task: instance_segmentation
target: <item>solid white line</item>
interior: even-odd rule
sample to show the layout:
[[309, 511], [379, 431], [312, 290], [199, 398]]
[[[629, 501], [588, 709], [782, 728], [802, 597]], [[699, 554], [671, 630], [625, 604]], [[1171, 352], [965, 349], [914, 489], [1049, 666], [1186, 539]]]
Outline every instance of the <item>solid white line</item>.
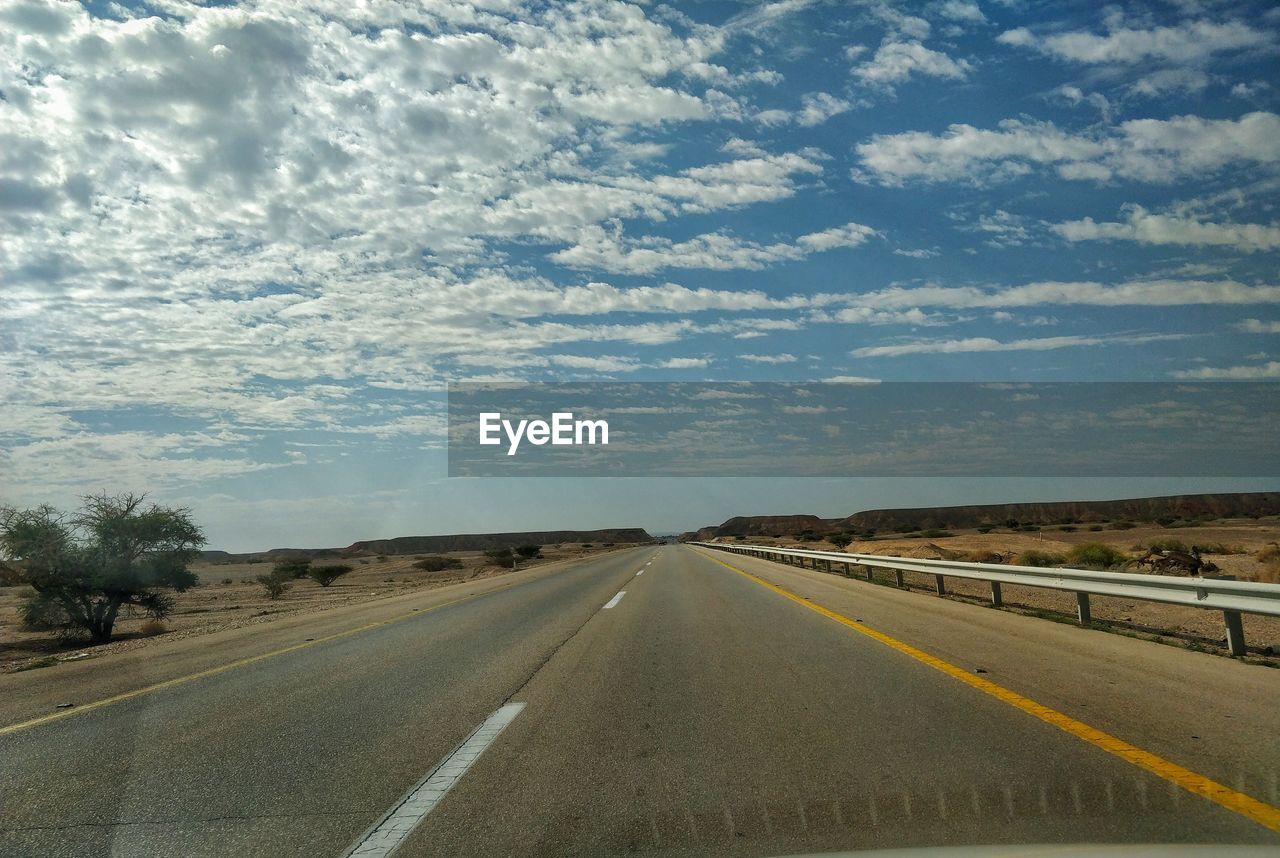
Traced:
[[610, 609], [616, 606], [627, 592], [625, 591], [619, 591], [608, 603], [603, 606], [603, 609]]
[[457, 748], [432, 770], [417, 784], [377, 823], [358, 841], [344, 853], [344, 858], [384, 858], [391, 855], [459, 780], [484, 751], [525, 707], [525, 703], [510, 703], [495, 711]]

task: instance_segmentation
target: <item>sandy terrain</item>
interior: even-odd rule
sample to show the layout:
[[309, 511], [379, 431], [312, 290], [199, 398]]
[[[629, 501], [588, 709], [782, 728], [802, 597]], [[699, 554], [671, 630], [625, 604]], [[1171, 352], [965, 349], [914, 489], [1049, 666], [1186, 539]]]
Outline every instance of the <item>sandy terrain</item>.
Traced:
[[[457, 582], [503, 575], [512, 571], [495, 566], [480, 552], [457, 552], [447, 555], [461, 559], [465, 568], [432, 573], [413, 567], [423, 555], [316, 558], [312, 565], [343, 562], [355, 566], [354, 571], [325, 588], [307, 578], [297, 580], [278, 600], [270, 600], [255, 577], [271, 572], [272, 563], [215, 563], [200, 561], [191, 566], [201, 581], [197, 587], [176, 596], [177, 610], [163, 621], [164, 633], [143, 635], [146, 617], [121, 617], [115, 626], [116, 640], [90, 649], [83, 641], [64, 641], [49, 633], [26, 630], [19, 623], [18, 607], [27, 587], [0, 587], [0, 672], [30, 669], [82, 657], [91, 649], [95, 655], [147, 646], [152, 640], [168, 640], [270, 622], [274, 620]], [[614, 550], [620, 546], [584, 548], [581, 544], [543, 546], [542, 558], [520, 563], [522, 568]]]
[[[1132, 529], [1091, 531], [1079, 524], [1073, 533], [1051, 525], [1038, 533], [1012, 532], [1002, 527], [985, 534], [974, 530], [953, 531], [954, 535], [907, 538], [896, 535], [855, 541], [846, 548], [847, 552], [924, 558], [988, 560], [983, 554], [1001, 554], [1010, 563], [1025, 551], [1065, 554], [1079, 544], [1103, 543], [1137, 558], [1152, 541], [1178, 540], [1186, 545], [1220, 545], [1232, 553], [1202, 552], [1202, 556], [1219, 567], [1217, 574], [1234, 576], [1240, 580], [1259, 580], [1280, 584], [1280, 563], [1259, 561], [1256, 554], [1274, 543], [1280, 543], [1280, 518], [1226, 520], [1199, 527], [1164, 528], [1157, 525], [1140, 525]], [[1217, 652], [1226, 644], [1221, 613], [1171, 605], [1094, 596], [1090, 602], [1095, 623], [1120, 631]], [[1064, 620], [1075, 620], [1075, 599], [1072, 593], [1004, 585], [1003, 598], [1007, 608]], [[1280, 618], [1243, 616], [1247, 643], [1263, 655], [1280, 655]], [[952, 578], [947, 580], [948, 595], [988, 602], [988, 584]], [[754, 537], [744, 541], [828, 551], [839, 550], [825, 541], [805, 542]], [[907, 586], [932, 591], [934, 584], [931, 576], [906, 573]], [[892, 581], [892, 575], [880, 573], [880, 580]], [[1125, 571], [1142, 572], [1141, 567]]]

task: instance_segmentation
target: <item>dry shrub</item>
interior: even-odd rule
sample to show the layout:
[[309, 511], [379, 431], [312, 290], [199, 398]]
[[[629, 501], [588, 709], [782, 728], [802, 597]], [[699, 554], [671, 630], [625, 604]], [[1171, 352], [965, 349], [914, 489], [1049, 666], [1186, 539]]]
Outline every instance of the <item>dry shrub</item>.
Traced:
[[168, 631], [167, 625], [162, 621], [158, 619], [149, 619], [140, 626], [140, 633], [145, 636], [153, 636], [163, 634]]
[[1263, 563], [1270, 563], [1280, 561], [1280, 544], [1274, 543], [1270, 543], [1255, 554], [1255, 559]]
[[1280, 558], [1277, 558], [1262, 568], [1255, 576], [1256, 581], [1264, 583], [1280, 584]]
[[1036, 550], [1024, 552], [1018, 556], [1016, 563], [1023, 566], [1040, 567], [1053, 567], [1062, 565], [1066, 559], [1062, 554]]

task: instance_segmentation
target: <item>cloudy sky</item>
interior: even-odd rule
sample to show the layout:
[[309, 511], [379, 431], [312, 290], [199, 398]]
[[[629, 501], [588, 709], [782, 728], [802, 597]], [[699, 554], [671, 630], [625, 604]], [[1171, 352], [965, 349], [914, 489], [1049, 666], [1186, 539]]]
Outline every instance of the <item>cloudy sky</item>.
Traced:
[[130, 488], [193, 506], [218, 547], [245, 549], [413, 533], [620, 524], [675, 530], [750, 512], [846, 513], [867, 506], [1273, 486], [1157, 480], [1147, 484], [827, 482], [445, 480], [443, 385], [458, 379], [595, 380], [1205, 380], [1280, 379], [1280, 113], [1280, 10], [1268, 3], [1178, 1], [1125, 4], [950, 0], [912, 4], [828, 2], [409, 2], [83, 3], [0, 1], [0, 502], [66, 504], [84, 490]]

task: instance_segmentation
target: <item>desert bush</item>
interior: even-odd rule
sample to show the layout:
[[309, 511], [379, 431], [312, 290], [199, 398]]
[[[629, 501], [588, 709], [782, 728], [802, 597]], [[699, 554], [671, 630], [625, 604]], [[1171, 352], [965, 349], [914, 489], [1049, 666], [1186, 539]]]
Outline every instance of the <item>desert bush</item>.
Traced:
[[1133, 529], [1137, 526], [1132, 521], [1122, 520], [1118, 520], [1110, 523], [1109, 525], [1110, 529], [1117, 530], [1124, 530]]
[[[516, 547], [515, 551], [521, 559], [532, 559], [540, 557], [541, 546], [529, 544], [531, 545], [523, 545]], [[609, 547], [612, 543], [606, 543], [604, 547]]]
[[965, 556], [965, 559], [970, 562], [987, 563], [1001, 563], [1005, 560], [1000, 553], [988, 550], [976, 550], [968, 552]]
[[459, 569], [463, 567], [461, 560], [457, 558], [437, 555], [438, 556], [426, 556], [414, 564], [414, 566], [428, 572], [436, 572], [453, 569]]
[[950, 531], [941, 529], [927, 529], [920, 533], [920, 537], [933, 538], [942, 538], [954, 536], [954, 533]]
[[1103, 530], [1103, 525], [1099, 524], [1093, 524], [1088, 526], [1088, 531], [1093, 532], [1099, 532]]
[[140, 633], [145, 636], [153, 636], [166, 633], [168, 629], [165, 623], [161, 620], [153, 618], [144, 622], [140, 628]]
[[584, 549], [591, 549], [595, 546], [591, 543], [582, 543], [581, 546]]
[[1076, 526], [1069, 524], [1065, 525], [1058, 526], [1058, 530], [1064, 532], [1074, 532], [1078, 530]]
[[989, 525], [978, 526], [977, 531], [980, 533], [985, 534], [990, 533], [993, 529], [993, 527]]
[[484, 552], [486, 557], [496, 565], [503, 568], [514, 568], [517, 562], [517, 558], [510, 548], [501, 548], [488, 550]]
[[353, 571], [353, 567], [347, 564], [332, 564], [309, 568], [308, 576], [323, 587], [328, 587], [339, 578]]
[[265, 592], [269, 599], [274, 600], [278, 599], [288, 590], [291, 585], [291, 579], [285, 578], [272, 573], [258, 576], [254, 579], [263, 586]]
[[794, 534], [794, 539], [801, 542], [810, 542], [819, 540], [820, 536], [816, 532], [811, 529], [806, 529]]
[[1255, 555], [1255, 559], [1266, 564], [1275, 561], [1280, 561], [1280, 544], [1272, 543], [1259, 550]]
[[1063, 555], [1039, 550], [1032, 550], [1021, 553], [1017, 558], [1017, 565], [1037, 567], [1052, 567], [1062, 565], [1066, 559]]
[[234, 579], [228, 577], [221, 580], [221, 584], [225, 586], [230, 585], [234, 583]]
[[1126, 563], [1130, 558], [1124, 553], [1109, 545], [1098, 543], [1089, 543], [1073, 547], [1068, 554], [1067, 558], [1070, 564], [1094, 568], [1105, 569]]
[[853, 536], [848, 533], [839, 533], [828, 537], [828, 541], [837, 548], [843, 549], [849, 545], [853, 540]]
[[274, 563], [272, 574], [284, 580], [300, 579], [308, 576], [311, 565], [310, 559], [302, 558], [294, 558]]

